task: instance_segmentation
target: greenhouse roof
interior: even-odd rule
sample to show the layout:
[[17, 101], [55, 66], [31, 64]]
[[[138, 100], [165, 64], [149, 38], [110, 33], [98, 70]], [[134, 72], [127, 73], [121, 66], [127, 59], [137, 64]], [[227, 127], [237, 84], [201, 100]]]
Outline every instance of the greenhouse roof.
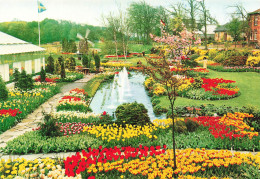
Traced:
[[45, 49], [35, 45], [29, 43], [7, 34], [0, 31], [0, 55], [17, 54], [23, 53], [36, 52], [44, 51]]

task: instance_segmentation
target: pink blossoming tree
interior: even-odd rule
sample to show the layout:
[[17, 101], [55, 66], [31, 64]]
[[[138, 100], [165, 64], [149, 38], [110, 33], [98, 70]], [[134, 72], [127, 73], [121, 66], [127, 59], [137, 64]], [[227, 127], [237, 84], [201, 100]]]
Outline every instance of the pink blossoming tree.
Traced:
[[[174, 121], [175, 116], [174, 113], [174, 104], [176, 100], [177, 96], [177, 91], [179, 87], [185, 83], [185, 80], [173, 74], [170, 67], [172, 65], [171, 60], [172, 59], [179, 61], [181, 63], [182, 60], [187, 60], [190, 53], [192, 42], [194, 40], [193, 34], [189, 32], [185, 29], [179, 33], [175, 33], [178, 35], [170, 35], [164, 32], [162, 37], [158, 37], [153, 35], [150, 35], [153, 40], [164, 45], [169, 53], [168, 52], [166, 56], [164, 52], [161, 59], [156, 59], [146, 58], [148, 66], [143, 65], [144, 73], [150, 75], [156, 81], [164, 85], [166, 89], [169, 102], [170, 102], [171, 116], [173, 122], [172, 125], [173, 150], [174, 156], [174, 165], [173, 170], [177, 169], [176, 159], [175, 142], [175, 135], [174, 131], [175, 126]], [[196, 44], [200, 43], [200, 39], [194, 42]]]

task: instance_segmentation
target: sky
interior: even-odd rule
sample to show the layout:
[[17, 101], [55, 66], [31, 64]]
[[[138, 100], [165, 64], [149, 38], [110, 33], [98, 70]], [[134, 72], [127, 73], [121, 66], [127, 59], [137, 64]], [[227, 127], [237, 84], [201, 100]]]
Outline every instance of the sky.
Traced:
[[[106, 16], [111, 12], [117, 14], [119, 9], [126, 10], [132, 2], [137, 2], [141, 0], [41, 0], [42, 4], [48, 9], [38, 15], [37, 7], [37, 0], [0, 0], [0, 22], [6, 22], [14, 20], [33, 21], [44, 20], [42, 19], [49, 18], [59, 20], [67, 20], [78, 23], [99, 26], [103, 26], [102, 16]], [[260, 0], [205, 0], [206, 5], [213, 17], [215, 17], [220, 24], [226, 24], [230, 19], [230, 13], [234, 10], [231, 8], [227, 8], [230, 6], [239, 3], [243, 5], [248, 12], [254, 11], [260, 8]], [[170, 11], [170, 6], [175, 4], [182, 0], [144, 0], [149, 4], [153, 6], [162, 6], [168, 8]]]

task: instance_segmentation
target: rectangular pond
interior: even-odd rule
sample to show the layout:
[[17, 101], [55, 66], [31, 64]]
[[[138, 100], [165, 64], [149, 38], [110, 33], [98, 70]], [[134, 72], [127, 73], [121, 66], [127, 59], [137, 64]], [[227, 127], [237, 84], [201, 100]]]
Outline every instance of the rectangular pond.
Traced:
[[155, 119], [165, 118], [165, 116], [156, 116], [153, 111], [153, 107], [150, 98], [147, 93], [144, 86], [145, 76], [141, 73], [131, 72], [131, 77], [128, 76], [128, 73], [125, 68], [122, 71], [115, 75], [113, 82], [103, 84], [96, 93], [91, 102], [90, 106], [94, 113], [98, 114], [104, 111], [108, 112], [112, 116], [118, 106], [123, 103], [127, 103], [136, 102], [144, 104], [144, 105], [148, 111], [148, 114], [151, 120], [151, 121]]

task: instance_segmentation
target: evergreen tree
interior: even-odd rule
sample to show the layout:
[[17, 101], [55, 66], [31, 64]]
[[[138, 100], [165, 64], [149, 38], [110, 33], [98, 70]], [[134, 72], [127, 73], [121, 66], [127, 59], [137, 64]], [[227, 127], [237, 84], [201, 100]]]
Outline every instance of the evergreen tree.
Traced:
[[69, 42], [69, 52], [74, 53], [78, 52], [77, 51], [77, 47], [75, 41], [71, 40]]
[[88, 60], [89, 62], [89, 57], [85, 55], [83, 55], [82, 62], [83, 67], [89, 67], [89, 63]]
[[19, 79], [20, 73], [16, 67], [15, 70], [13, 74], [14, 79], [12, 80], [15, 82], [17, 82]]
[[47, 63], [46, 70], [47, 73], [52, 73], [53, 75], [54, 71], [54, 60], [52, 56], [50, 56], [47, 58], [47, 62], [45, 63]]
[[58, 59], [60, 66], [60, 70], [61, 68], [60, 73], [62, 79], [66, 78], [65, 69], [64, 59], [61, 55]]
[[46, 73], [44, 69], [43, 68], [42, 66], [40, 74], [40, 78], [41, 82], [45, 82], [46, 77]]
[[0, 101], [3, 101], [7, 99], [8, 97], [8, 91], [4, 82], [0, 74]]
[[67, 39], [65, 37], [62, 41], [62, 51], [64, 52], [68, 52], [69, 43]]
[[27, 75], [25, 70], [23, 70], [19, 76], [19, 80], [15, 83], [15, 87], [25, 91], [30, 90], [33, 88], [33, 81], [32, 76], [28, 74], [29, 75]]
[[69, 63], [70, 61], [70, 66], [69, 67], [70, 71], [74, 71], [75, 69], [76, 63], [75, 58], [71, 57], [70, 56]]
[[94, 55], [95, 62], [96, 70], [99, 71], [100, 65], [100, 56], [97, 54]]
[[60, 74], [61, 68], [60, 64], [58, 59], [55, 59], [54, 62], [54, 74]]

